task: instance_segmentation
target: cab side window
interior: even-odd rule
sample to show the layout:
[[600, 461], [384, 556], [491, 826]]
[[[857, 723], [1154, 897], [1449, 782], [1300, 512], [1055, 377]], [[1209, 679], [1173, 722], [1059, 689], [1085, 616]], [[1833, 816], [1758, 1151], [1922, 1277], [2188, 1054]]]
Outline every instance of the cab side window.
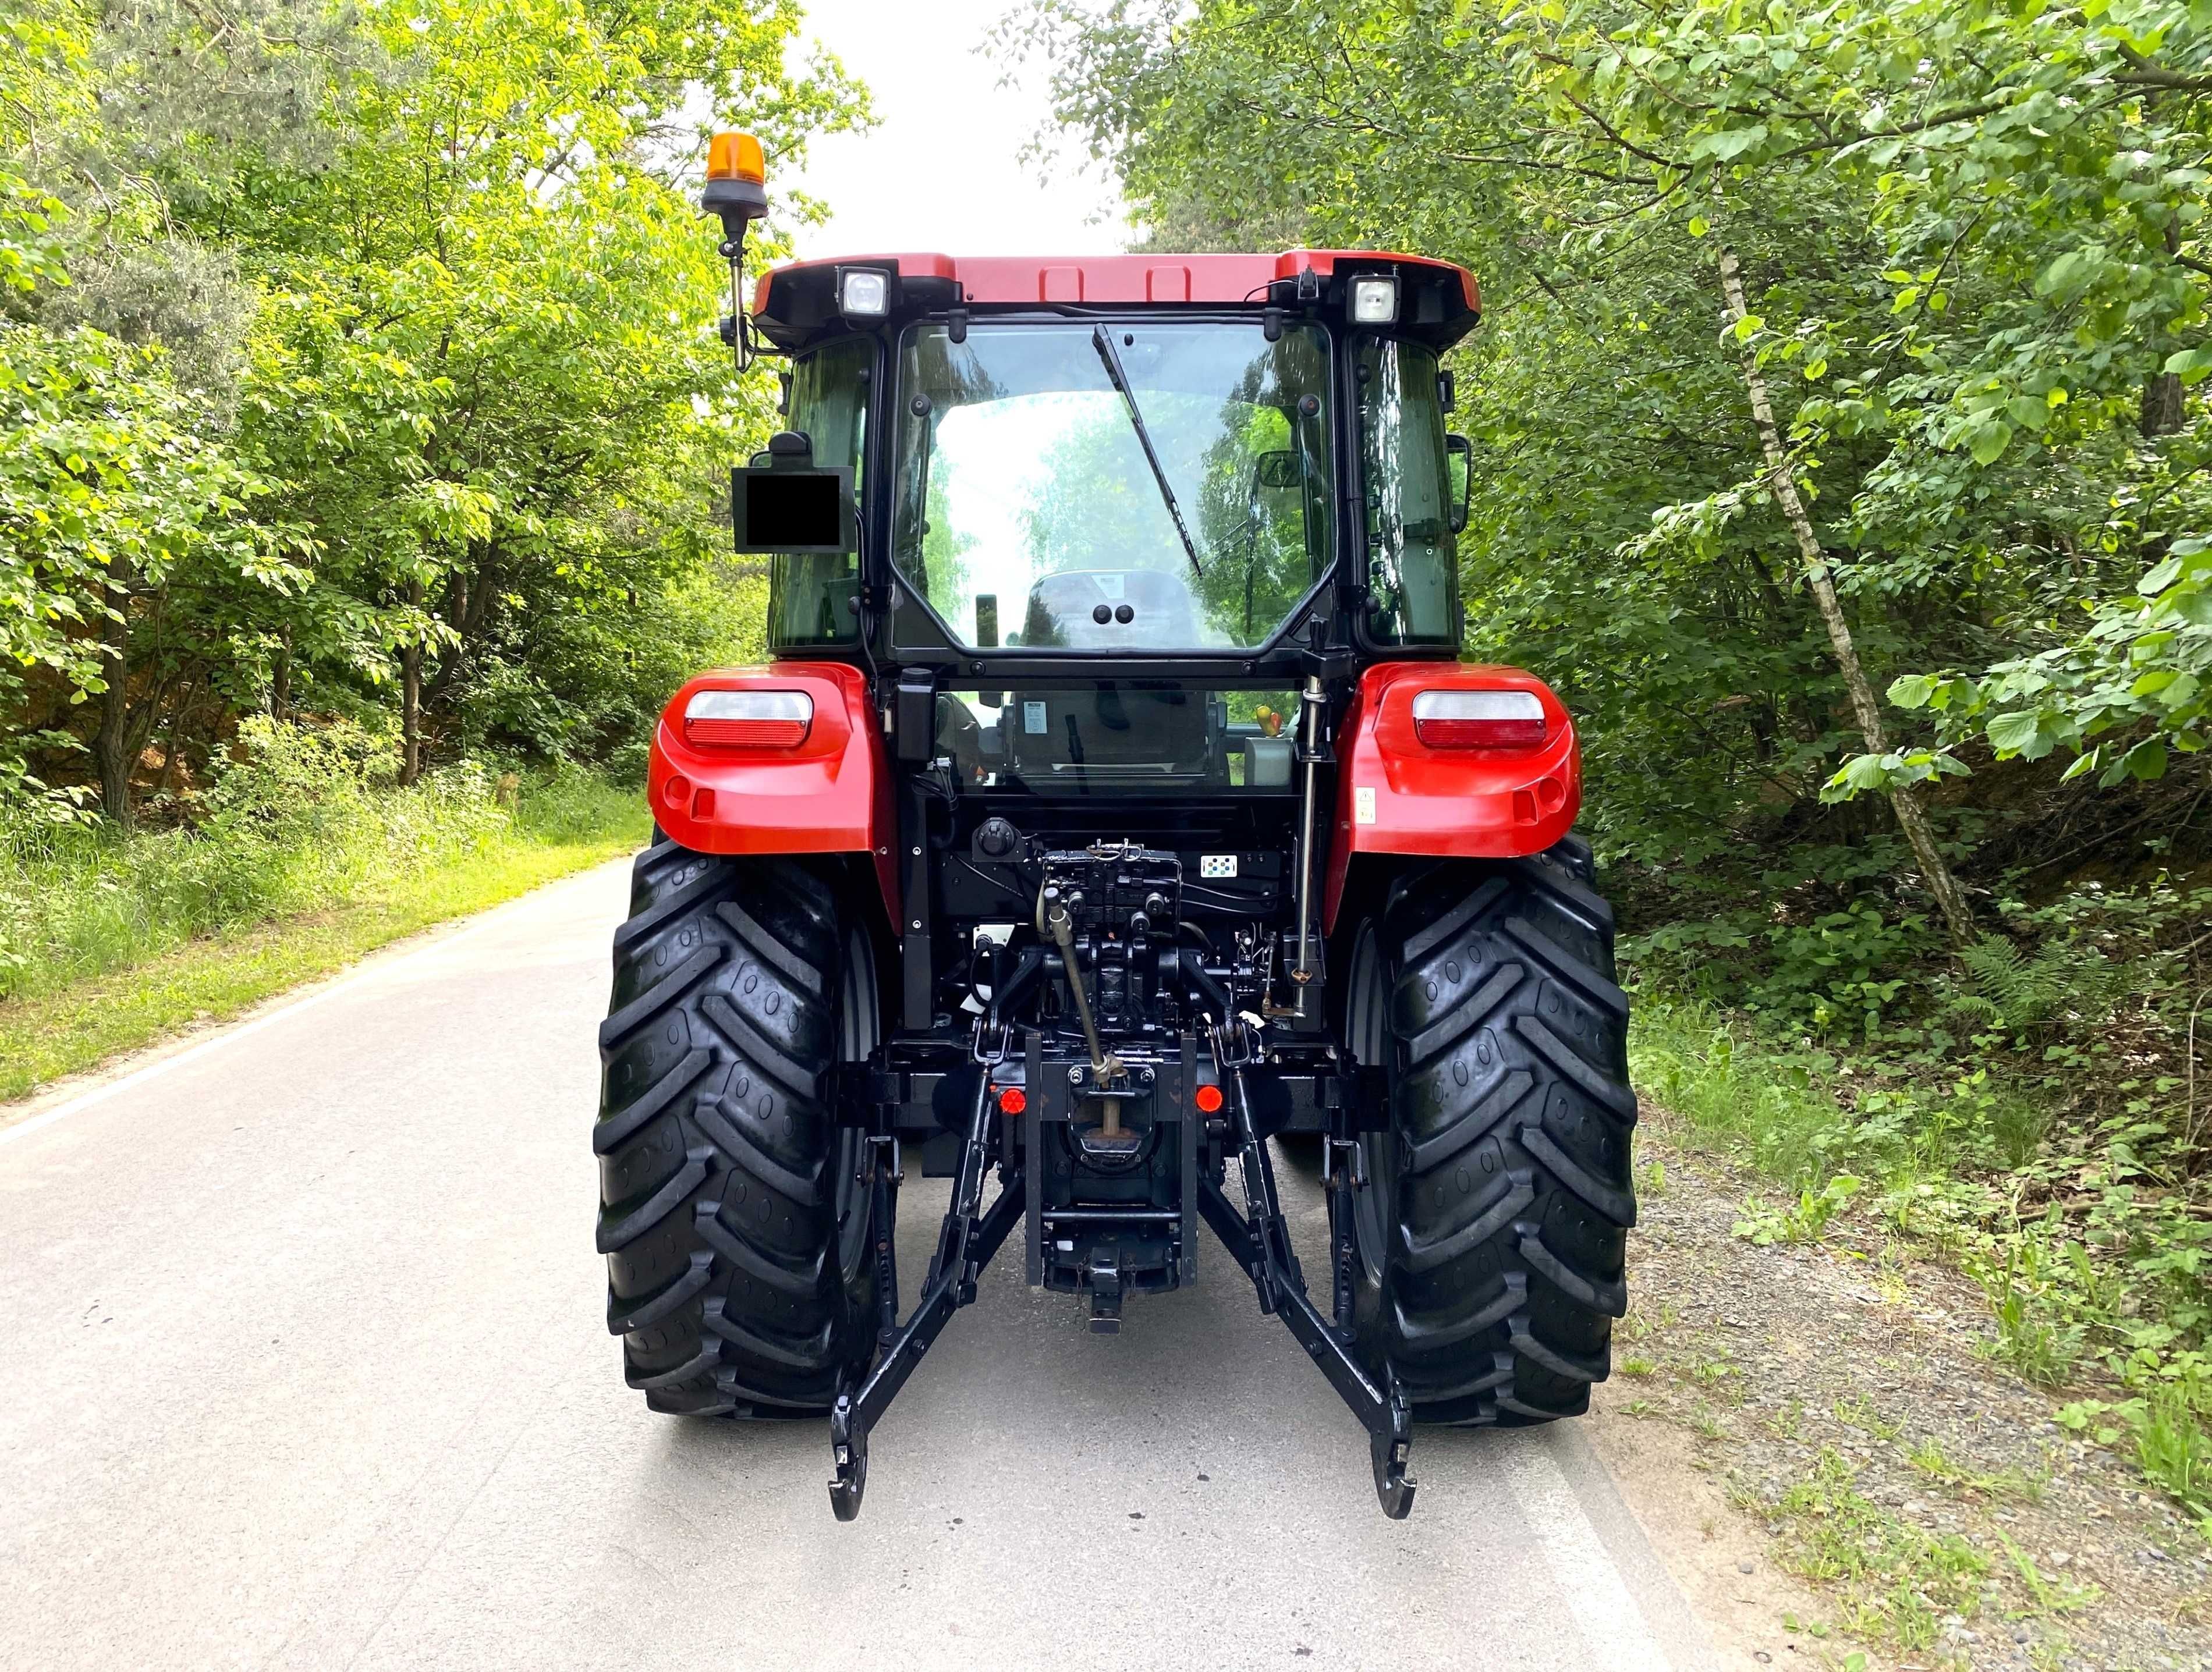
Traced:
[[1377, 642], [1407, 645], [1455, 643], [1460, 621], [1455, 522], [1458, 500], [1453, 494], [1435, 353], [1418, 344], [1375, 338], [1360, 346], [1357, 360], [1364, 487], [1370, 634]]
[[[867, 416], [878, 350], [874, 340], [860, 336], [828, 345], [799, 360], [793, 369], [787, 425], [809, 435], [816, 464], [854, 469], [855, 496], [865, 505]], [[780, 554], [770, 560], [769, 644], [772, 650], [802, 649], [853, 643], [858, 638], [858, 621], [853, 605], [860, 581], [857, 554]]]

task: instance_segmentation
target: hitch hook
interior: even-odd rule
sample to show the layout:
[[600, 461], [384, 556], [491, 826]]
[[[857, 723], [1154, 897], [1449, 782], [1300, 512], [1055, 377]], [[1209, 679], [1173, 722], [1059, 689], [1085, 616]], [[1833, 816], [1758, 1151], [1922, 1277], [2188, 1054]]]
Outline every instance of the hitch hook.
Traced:
[[1410, 1405], [1394, 1372], [1389, 1375], [1387, 1390], [1387, 1429], [1379, 1423], [1370, 1427], [1370, 1452], [1376, 1492], [1381, 1509], [1388, 1519], [1402, 1520], [1409, 1516], [1417, 1488], [1415, 1481], [1407, 1473], [1412, 1435]]
[[[852, 1522], [858, 1518], [866, 1487], [867, 1458], [867, 1429], [854, 1422], [853, 1393], [849, 1387], [841, 1385], [830, 1419], [833, 1459], [836, 1473], [828, 1486], [834, 1516], [839, 1522]], [[1376, 1464], [1379, 1492], [1382, 1465], [1379, 1457]]]

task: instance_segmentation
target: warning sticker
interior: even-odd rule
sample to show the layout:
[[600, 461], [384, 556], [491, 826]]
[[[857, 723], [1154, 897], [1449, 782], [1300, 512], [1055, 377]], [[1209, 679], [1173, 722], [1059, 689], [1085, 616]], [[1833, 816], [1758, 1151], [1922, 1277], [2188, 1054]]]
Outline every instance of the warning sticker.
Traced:
[[[1043, 735], [1048, 731], [1047, 705], [1044, 701], [1024, 701], [1024, 730], [1027, 735]], [[1371, 808], [1371, 791], [1369, 791], [1370, 803]]]
[[1371, 787], [1356, 787], [1354, 792], [1354, 817], [1356, 824], [1363, 826], [1374, 825], [1377, 821], [1376, 791]]

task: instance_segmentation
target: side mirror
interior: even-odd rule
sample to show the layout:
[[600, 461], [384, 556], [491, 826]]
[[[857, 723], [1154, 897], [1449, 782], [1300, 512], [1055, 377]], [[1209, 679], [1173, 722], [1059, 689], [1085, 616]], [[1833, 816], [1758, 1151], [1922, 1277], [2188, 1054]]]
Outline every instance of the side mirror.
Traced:
[[1299, 488], [1302, 476], [1297, 455], [1291, 450], [1272, 450], [1257, 455], [1248, 487], [1247, 511], [1249, 520], [1255, 525], [1262, 522], [1262, 494], [1267, 492], [1282, 492]]
[[1449, 493], [1452, 504], [1450, 526], [1455, 534], [1463, 531], [1470, 515], [1472, 485], [1472, 445], [1468, 437], [1453, 433], [1445, 437]]
[[743, 554], [845, 554], [858, 548], [857, 518], [854, 500], [854, 471], [848, 468], [815, 468], [810, 439], [804, 432], [785, 431], [771, 437], [764, 461], [732, 470], [732, 507], [735, 550]]

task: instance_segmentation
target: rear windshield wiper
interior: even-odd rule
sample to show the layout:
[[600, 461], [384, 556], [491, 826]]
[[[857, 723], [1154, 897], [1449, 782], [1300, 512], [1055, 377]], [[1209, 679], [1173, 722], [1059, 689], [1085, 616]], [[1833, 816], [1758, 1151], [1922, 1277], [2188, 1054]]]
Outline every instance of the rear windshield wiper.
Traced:
[[1111, 331], [1103, 324], [1094, 329], [1093, 343], [1109, 373], [1109, 378], [1124, 399], [1128, 415], [1177, 534], [1195, 574], [1203, 581], [1204, 572], [1196, 548], [1166, 473], [1154, 445], [1133, 391], [1114, 342]]

